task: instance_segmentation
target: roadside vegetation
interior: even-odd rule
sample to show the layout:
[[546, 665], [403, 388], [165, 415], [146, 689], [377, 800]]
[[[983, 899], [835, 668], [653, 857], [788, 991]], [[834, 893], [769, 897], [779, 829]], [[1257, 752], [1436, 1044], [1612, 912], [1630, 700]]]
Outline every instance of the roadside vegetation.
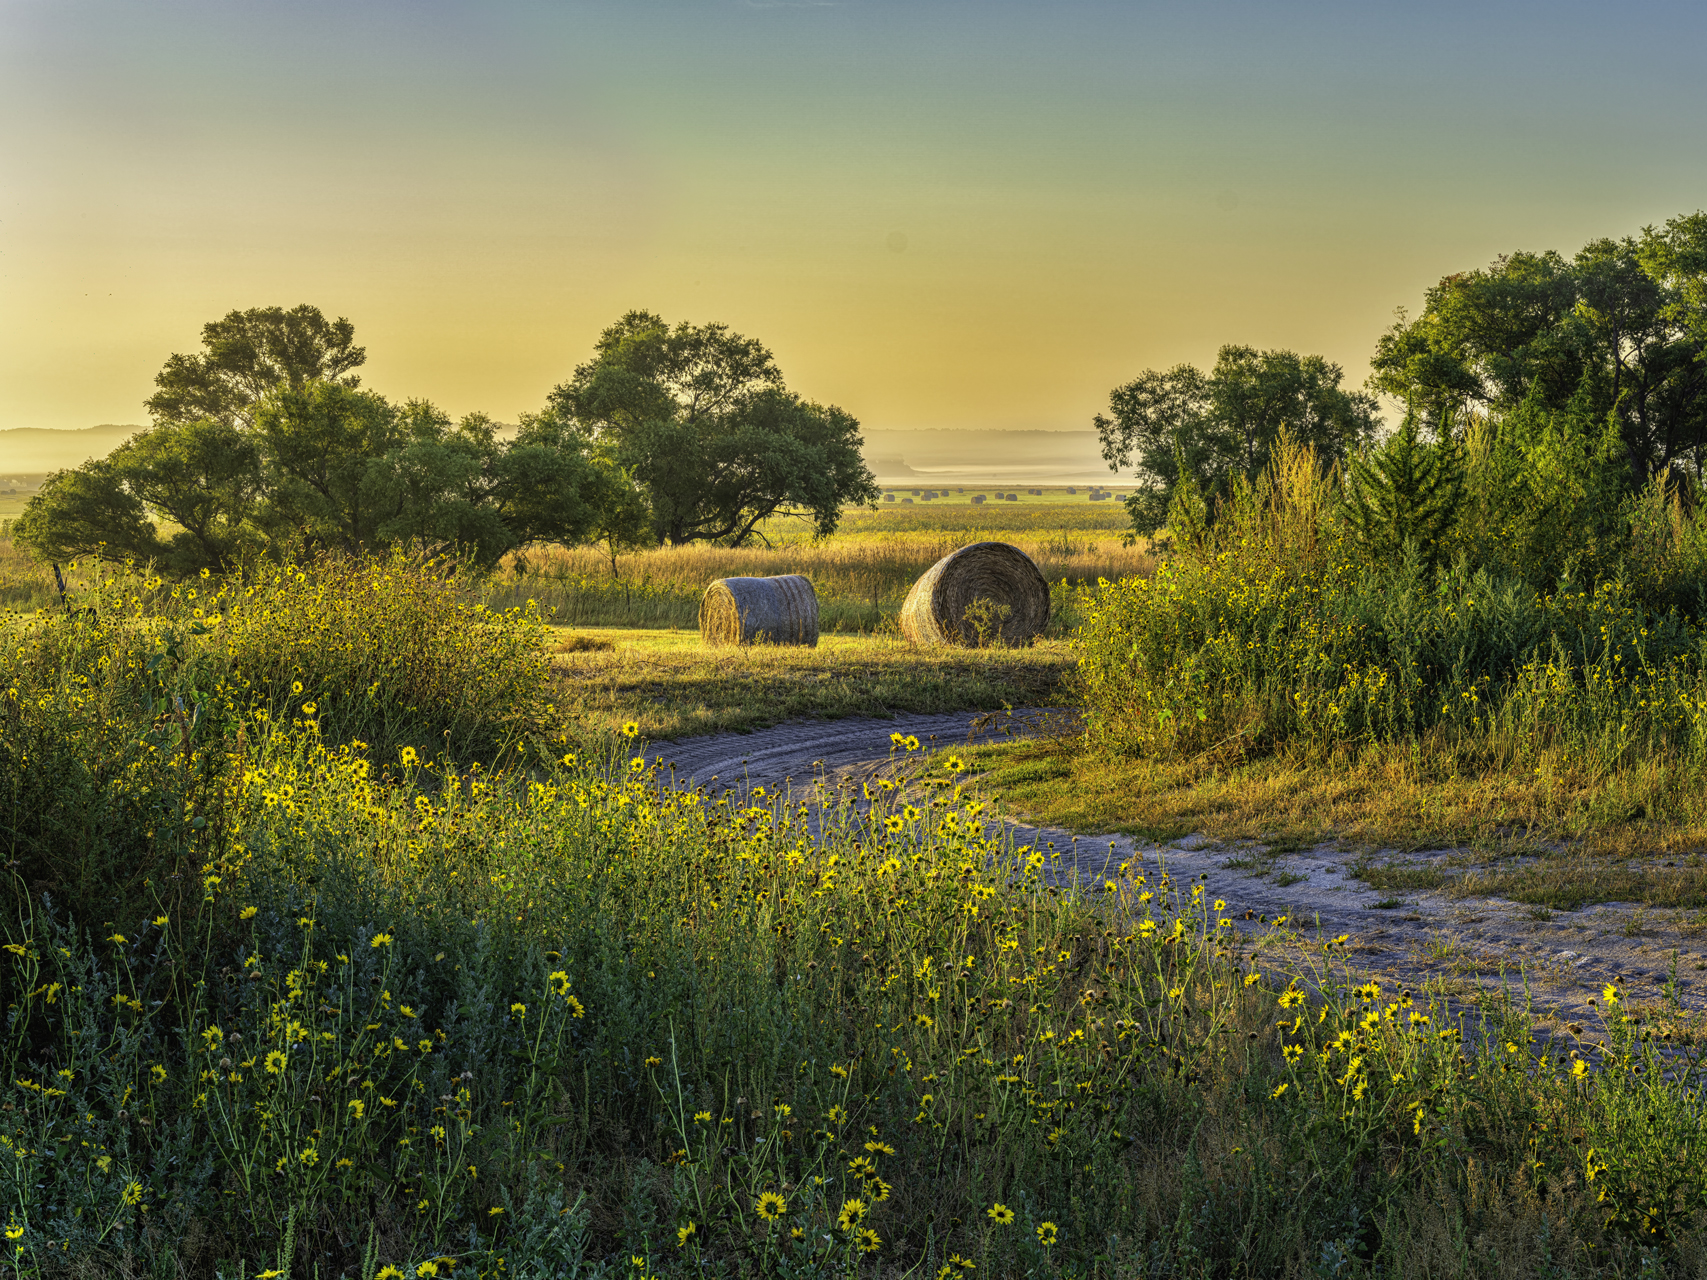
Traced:
[[1695, 263], [1707, 226], [1697, 214], [1623, 242], [1596, 241], [1569, 262], [1557, 255], [1515, 255], [1431, 290], [1423, 316], [1397, 325], [1379, 344], [1376, 385], [1410, 404], [1401, 425], [1378, 446], [1365, 440], [1352, 403], [1311, 391], [1320, 420], [1294, 434], [1304, 362], [1229, 348], [1213, 374], [1152, 371], [1116, 391], [1101, 426], [1110, 455], [1136, 458], [1144, 475], [1128, 507], [1134, 535], [1164, 526], [1157, 571], [1078, 591], [1074, 691], [1086, 714], [1084, 739], [982, 749], [978, 763], [1018, 806], [1040, 821], [1149, 834], [1200, 832], [1228, 839], [1339, 840], [1403, 849], [1459, 845], [1491, 855], [1524, 848], [1542, 861], [1520, 873], [1488, 872], [1484, 884], [1537, 905], [1616, 900], [1691, 903], [1703, 892], [1698, 873], [1593, 869], [1582, 855], [1673, 854], [1697, 849], [1707, 831], [1707, 541], [1700, 466], [1707, 439], [1706, 335]]
[[922, 764], [923, 787], [873, 790], [871, 808], [669, 790], [626, 736], [566, 734], [533, 614], [483, 612], [442, 564], [316, 560], [205, 587], [104, 579], [89, 614], [10, 615], [0, 662], [0, 832], [10, 858], [0, 982], [8, 1009], [1, 1185], [8, 1266], [18, 1274], [419, 1276], [990, 1275], [1479, 1273], [1630, 1274], [1697, 1257], [1707, 1190], [1689, 1159], [1707, 1133], [1666, 1008], [1630, 1010], [1615, 990], [1566, 1038], [1535, 1045], [1521, 1008], [1474, 1024], [1347, 972], [1331, 939], [1314, 942], [1317, 970], [1289, 975], [1277, 960], [1310, 940], [1285, 932], [1241, 938], [1221, 905], [1144, 861], [1104, 884], [1045, 888], [1046, 858], [1008, 846], [951, 755]]
[[[1074, 688], [1086, 715], [1084, 739], [981, 749], [978, 759], [1017, 807], [1045, 822], [1148, 834], [1201, 832], [1222, 838], [1340, 839], [1399, 848], [1465, 846], [1491, 853], [1522, 845], [1556, 857], [1689, 851], [1707, 835], [1707, 641], [1701, 628], [1700, 583], [1707, 579], [1707, 531], [1690, 493], [1663, 479], [1621, 496], [1608, 476], [1617, 456], [1550, 479], [1500, 455], [1486, 423], [1461, 455], [1454, 443], [1424, 445], [1402, 431], [1361, 471], [1343, 479], [1303, 446], [1280, 443], [1267, 473], [1236, 491], [1153, 575], [1080, 591]], [[1416, 498], [1379, 471], [1423, 473], [1417, 455], [1459, 467], [1452, 517], [1429, 544], [1388, 532], [1396, 547], [1372, 549], [1355, 520], [1359, 493], [1415, 513]], [[1542, 551], [1553, 524], [1590, 526], [1550, 559]]]
[[[847, 414], [794, 396], [761, 346], [721, 328], [626, 315], [516, 437], [359, 391], [352, 330], [308, 308], [232, 313], [160, 374], [155, 428], [109, 462], [58, 474], [10, 532], [34, 554], [83, 554], [66, 579], [0, 540], [0, 845], [4, 850], [0, 1268], [18, 1276], [643, 1277], [1658, 1275], [1707, 1270], [1700, 1027], [1674, 985], [1645, 1005], [1612, 982], [1583, 1010], [1541, 1023], [1510, 997], [1466, 1010], [1368, 979], [1350, 942], [1242, 916], [1149, 857], [1088, 885], [1061, 878], [1048, 851], [1014, 847], [992, 799], [1075, 828], [1237, 838], [1254, 861], [1321, 838], [1405, 850], [1451, 842], [1491, 856], [1426, 866], [1360, 856], [1353, 872], [1377, 890], [1499, 893], [1544, 913], [1617, 896], [1684, 910], [1707, 904], [1707, 811], [1707, 515], [1701, 511], [1699, 216], [1575, 260], [1521, 255], [1442, 285], [1378, 350], [1378, 387], [1411, 403], [1400, 429], [1377, 445], [1373, 401], [1320, 358], [1228, 347], [1209, 375], [1183, 367], [1116, 390], [1104, 445], [1144, 469], [1115, 536], [1113, 503], [920, 501], [842, 519], [843, 506], [880, 500]], [[645, 739], [817, 716], [1075, 702], [1082, 731], [1005, 747], [919, 757], [860, 796], [685, 791], [669, 785]], [[1033, 553], [1052, 583], [1054, 629], [1031, 648], [919, 653], [890, 635], [900, 595], [944, 551], [992, 531]], [[828, 622], [819, 650], [702, 652], [685, 632], [712, 576], [808, 572]], [[313, 357], [257, 388], [246, 354], [272, 343]], [[1668, 866], [1592, 857], [1662, 850]]]

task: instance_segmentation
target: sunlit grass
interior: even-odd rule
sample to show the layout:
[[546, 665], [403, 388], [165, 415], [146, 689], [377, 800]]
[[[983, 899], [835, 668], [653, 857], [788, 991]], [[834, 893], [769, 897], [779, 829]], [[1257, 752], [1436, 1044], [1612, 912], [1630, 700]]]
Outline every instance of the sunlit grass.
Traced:
[[962, 528], [890, 528], [897, 522], [872, 519], [870, 530], [852, 517], [844, 523], [848, 530], [820, 542], [795, 537], [777, 545], [728, 548], [693, 543], [618, 556], [614, 564], [595, 548], [546, 548], [530, 550], [508, 559], [493, 582], [493, 603], [513, 606], [531, 599], [561, 624], [691, 628], [697, 625], [698, 606], [707, 586], [719, 577], [800, 574], [811, 579], [819, 598], [822, 631], [893, 632], [895, 616], [911, 585], [937, 560], [971, 541], [1009, 541], [1028, 553], [1055, 590], [1063, 611], [1072, 605], [1067, 585], [1148, 573], [1154, 565], [1147, 546], [1124, 547], [1118, 532], [1082, 532], [1039, 517], [1019, 528], [968, 523]]
[[814, 648], [781, 646], [705, 647], [694, 631], [608, 629], [572, 634], [609, 639], [614, 647], [557, 653], [553, 658], [554, 705], [579, 724], [612, 729], [633, 722], [648, 740], [765, 727], [793, 718], [989, 710], [1050, 704], [1062, 695], [1061, 682], [1074, 660], [1065, 642], [1045, 639], [1023, 649], [918, 649], [897, 637], [826, 634]]
[[1691, 851], [1707, 843], [1707, 790], [1679, 781], [1680, 774], [1644, 761], [1615, 769], [1560, 748], [1533, 753], [1528, 744], [1440, 730], [1420, 742], [1378, 743], [1324, 750], [1305, 745], [1245, 757], [1208, 754], [1186, 759], [1129, 755], [1089, 749], [1080, 738], [978, 746], [967, 757], [1014, 811], [1039, 822], [1087, 832], [1123, 832], [1150, 839], [1170, 839], [1196, 832], [1220, 841], [1338, 841], [1349, 846], [1402, 850], [1457, 847], [1485, 855], [1541, 842], [1604, 859]]
[[[483, 1275], [1129, 1276], [1133, 1274], [1504, 1273], [1544, 1257], [1559, 1275], [1637, 1274], [1646, 1252], [1668, 1265], [1695, 1257], [1707, 1186], [1693, 1153], [1707, 1136], [1675, 1010], [1629, 1009], [1617, 991], [1539, 1044], [1521, 1008], [1468, 1024], [1418, 996], [1367, 984], [1336, 939], [1241, 934], [1222, 906], [1154, 861], [1132, 862], [1102, 884], [1055, 884], [1047, 857], [1009, 846], [961, 756], [926, 761], [912, 790], [878, 782], [860, 799], [672, 791], [622, 736], [570, 742], [549, 728], [525, 733], [497, 770], [401, 738], [380, 747], [322, 709], [337, 689], [269, 698], [281, 668], [239, 663], [201, 598], [203, 631], [14, 617], [0, 653], [0, 833], [14, 852], [0, 992], [7, 1004], [3, 1249], [26, 1275]], [[305, 599], [336, 620], [356, 601], [395, 628], [459, 625], [423, 565], [380, 564], [252, 580], [243, 605], [286, 655]], [[434, 688], [432, 661], [328, 625], [388, 688]], [[485, 724], [513, 725], [552, 695], [542, 665], [531, 688], [480, 684]], [[126, 894], [69, 876], [73, 858], [132, 869]], [[523, 650], [540, 632], [521, 614], [482, 621]], [[1497, 1230], [1497, 1251], [1453, 1252]], [[48, 752], [61, 782], [38, 787]]]

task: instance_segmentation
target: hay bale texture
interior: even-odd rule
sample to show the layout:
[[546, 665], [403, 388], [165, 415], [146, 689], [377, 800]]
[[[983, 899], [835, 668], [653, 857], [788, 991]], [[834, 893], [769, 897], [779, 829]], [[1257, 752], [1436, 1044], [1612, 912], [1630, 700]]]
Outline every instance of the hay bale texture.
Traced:
[[819, 639], [819, 610], [815, 592], [810, 580], [797, 574], [772, 577], [733, 577], [712, 581], [703, 598], [698, 616], [702, 641], [710, 645], [767, 643], [816, 647]]
[[978, 645], [980, 632], [968, 614], [984, 621], [984, 643], [1026, 644], [1046, 628], [1051, 609], [1048, 585], [1030, 557], [1010, 544], [988, 541], [966, 545], [941, 559], [916, 581], [902, 606], [899, 621], [903, 636], [919, 645]]

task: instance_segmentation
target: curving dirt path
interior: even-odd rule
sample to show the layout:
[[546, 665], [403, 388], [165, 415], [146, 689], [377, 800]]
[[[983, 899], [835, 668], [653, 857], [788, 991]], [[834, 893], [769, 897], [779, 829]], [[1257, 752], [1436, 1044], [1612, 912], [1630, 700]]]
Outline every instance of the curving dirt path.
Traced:
[[[1130, 873], [1152, 877], [1163, 867], [1177, 880], [1201, 880], [1210, 899], [1224, 899], [1242, 929], [1299, 959], [1316, 939], [1350, 935], [1343, 953], [1354, 970], [1417, 991], [1427, 983], [1459, 1005], [1502, 991], [1514, 1000], [1530, 999], [1539, 1016], [1581, 1017], [1606, 983], [1615, 981], [1631, 1000], [1668, 1005], [1680, 1027], [1707, 1012], [1707, 934], [1627, 903], [1544, 913], [1504, 899], [1454, 896], [1444, 891], [1379, 892], [1352, 876], [1348, 851], [1329, 843], [1271, 858], [1254, 848], [1227, 847], [1194, 835], [1162, 846], [1118, 835], [1073, 832], [1004, 818], [1013, 846], [1029, 845], [1051, 853], [1051, 881], [1096, 887], [1128, 863]], [[929, 749], [1072, 728], [1071, 712], [1029, 707], [1010, 712], [940, 714], [785, 723], [772, 729], [649, 744], [648, 754], [662, 759], [680, 785], [803, 793], [821, 783], [833, 791], [882, 775], [906, 777], [906, 760], [892, 755], [890, 734], [915, 735]], [[1406, 864], [1443, 866], [1461, 851], [1445, 849], [1405, 855]], [[1278, 933], [1272, 925], [1284, 916], [1289, 928]]]

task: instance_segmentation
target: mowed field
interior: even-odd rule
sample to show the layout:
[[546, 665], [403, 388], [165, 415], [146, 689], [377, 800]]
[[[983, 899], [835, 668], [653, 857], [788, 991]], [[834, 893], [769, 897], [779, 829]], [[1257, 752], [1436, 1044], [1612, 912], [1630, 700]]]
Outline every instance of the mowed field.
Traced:
[[1073, 661], [1067, 641], [1047, 638], [1023, 649], [922, 649], [889, 635], [829, 634], [814, 648], [773, 646], [707, 647], [695, 631], [603, 628], [557, 630], [553, 658], [559, 708], [577, 723], [616, 729], [632, 724], [646, 740], [666, 739], [720, 731], [761, 729], [791, 718], [989, 710], [1048, 703], [1061, 696], [1061, 684]]
[[[592, 548], [538, 550], [510, 560], [492, 582], [493, 604], [535, 604], [551, 613], [562, 706], [581, 721], [613, 728], [632, 723], [650, 740], [765, 727], [791, 718], [987, 710], [1058, 702], [1073, 661], [1069, 640], [1077, 585], [1151, 571], [1149, 548], [1122, 544], [1123, 508], [1112, 502], [1074, 504], [1062, 490], [1012, 503], [973, 505], [966, 494], [924, 505], [849, 511], [835, 537], [814, 541], [780, 521], [766, 528], [771, 546], [658, 548], [612, 560]], [[894, 617], [913, 582], [941, 557], [968, 543], [991, 539], [1009, 542], [1028, 552], [1051, 585], [1057, 610], [1048, 634], [1024, 649], [918, 649], [900, 637]], [[818, 647], [707, 648], [699, 642], [696, 611], [706, 586], [719, 577], [807, 575], [818, 593], [823, 634]]]

